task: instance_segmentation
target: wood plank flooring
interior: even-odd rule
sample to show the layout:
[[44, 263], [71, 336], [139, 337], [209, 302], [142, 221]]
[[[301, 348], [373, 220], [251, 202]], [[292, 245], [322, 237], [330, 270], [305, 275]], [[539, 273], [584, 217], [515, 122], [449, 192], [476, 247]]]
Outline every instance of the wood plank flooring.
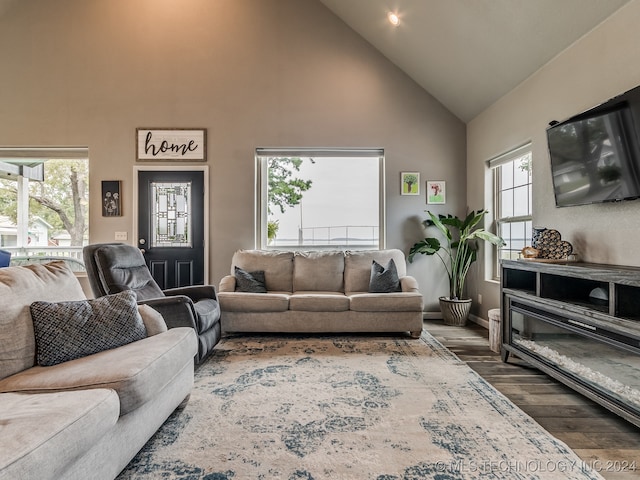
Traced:
[[554, 436], [566, 444], [588, 465], [595, 469], [607, 480], [621, 480], [640, 479], [640, 428], [624, 420], [587, 398], [575, 392], [559, 382], [511, 355], [507, 364], [502, 362], [499, 355], [490, 350], [488, 344], [488, 330], [472, 323], [464, 327], [447, 326], [438, 320], [424, 320], [425, 329], [450, 350]]

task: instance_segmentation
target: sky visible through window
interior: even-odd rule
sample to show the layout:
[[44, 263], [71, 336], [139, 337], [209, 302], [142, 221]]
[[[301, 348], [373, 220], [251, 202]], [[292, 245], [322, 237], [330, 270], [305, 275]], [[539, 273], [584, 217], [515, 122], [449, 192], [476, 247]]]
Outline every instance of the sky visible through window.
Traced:
[[300, 204], [286, 208], [284, 214], [277, 208], [273, 208], [268, 220], [277, 220], [278, 225], [277, 235], [271, 246], [298, 245], [302, 231], [304, 245], [318, 245], [327, 244], [336, 245], [340, 243], [378, 245], [379, 231], [379, 206], [380, 200], [379, 157], [323, 157], [311, 159], [307, 157], [301, 157], [303, 161], [298, 172], [294, 172], [294, 177], [312, 181], [311, 187], [303, 193]]

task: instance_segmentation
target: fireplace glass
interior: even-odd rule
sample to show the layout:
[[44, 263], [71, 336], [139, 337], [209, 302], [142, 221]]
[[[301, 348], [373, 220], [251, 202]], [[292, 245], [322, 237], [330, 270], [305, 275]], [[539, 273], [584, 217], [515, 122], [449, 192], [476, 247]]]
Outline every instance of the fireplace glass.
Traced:
[[640, 412], [640, 350], [630, 345], [638, 344], [637, 339], [625, 338], [623, 332], [602, 331], [592, 325], [577, 321], [564, 319], [567, 327], [563, 326], [561, 321], [553, 321], [553, 315], [549, 313], [550, 321], [544, 318], [544, 312], [535, 314], [523, 310], [511, 308], [511, 334], [512, 344], [556, 369], [561, 371], [577, 382], [599, 391], [607, 396], [610, 400], [636, 412]]

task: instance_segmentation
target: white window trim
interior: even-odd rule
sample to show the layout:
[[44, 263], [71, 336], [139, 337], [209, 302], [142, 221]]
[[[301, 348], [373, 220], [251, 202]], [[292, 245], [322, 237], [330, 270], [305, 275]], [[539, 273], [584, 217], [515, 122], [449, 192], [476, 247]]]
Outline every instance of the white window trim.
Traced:
[[[500, 217], [500, 204], [498, 192], [497, 168], [515, 160], [527, 154], [533, 154], [532, 143], [533, 142], [529, 141], [521, 145], [490, 159], [486, 163], [489, 170], [490, 188], [492, 198], [493, 210], [492, 221], [490, 226], [490, 230], [499, 235], [500, 229], [500, 224], [506, 221], [511, 222], [527, 221], [528, 220], [533, 221], [533, 211], [530, 215], [507, 217]], [[492, 246], [489, 257], [490, 267], [487, 271], [492, 273], [490, 275], [492, 281], [500, 281], [500, 258], [498, 246]]]
[[[269, 249], [274, 247], [268, 247], [266, 228], [262, 227], [266, 225], [267, 213], [267, 203], [262, 200], [268, 188], [267, 164], [260, 158], [281, 156], [285, 157], [362, 157], [366, 156], [379, 158], [379, 240], [377, 249], [386, 249], [386, 199], [385, 176], [385, 163], [384, 150], [379, 148], [288, 148], [260, 147], [255, 150], [255, 176], [256, 182], [255, 195], [255, 235], [254, 244], [256, 249]], [[286, 247], [286, 250], [326, 250], [330, 247], [296, 246]], [[278, 247], [280, 251], [284, 247]]]

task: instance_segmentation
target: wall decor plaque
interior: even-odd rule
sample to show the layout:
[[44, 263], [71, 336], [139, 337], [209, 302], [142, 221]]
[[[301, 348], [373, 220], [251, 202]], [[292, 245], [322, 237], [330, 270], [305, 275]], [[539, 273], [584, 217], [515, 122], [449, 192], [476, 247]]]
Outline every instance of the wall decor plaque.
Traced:
[[138, 128], [136, 131], [136, 161], [206, 161], [206, 129], [186, 129], [178, 128], [156, 129], [150, 129]]

